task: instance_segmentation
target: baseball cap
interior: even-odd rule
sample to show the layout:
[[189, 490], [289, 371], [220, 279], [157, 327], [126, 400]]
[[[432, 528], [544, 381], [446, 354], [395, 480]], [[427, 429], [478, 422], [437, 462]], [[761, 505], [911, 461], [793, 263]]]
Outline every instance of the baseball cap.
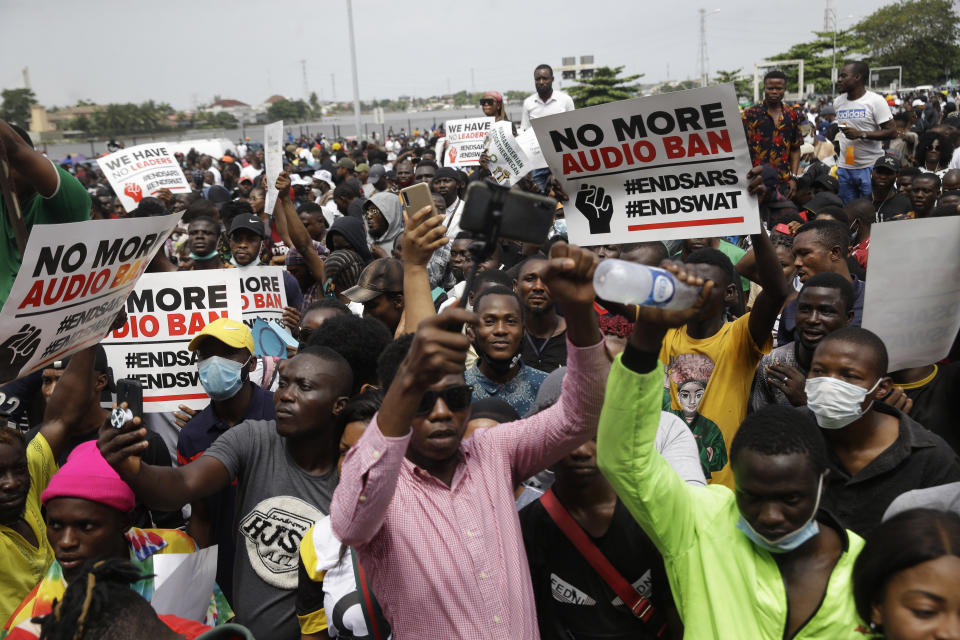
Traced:
[[264, 224], [257, 215], [236, 215], [230, 223], [229, 233], [231, 234], [239, 229], [246, 229], [260, 236], [261, 238], [265, 236], [265, 231]]
[[874, 169], [881, 169], [888, 170], [895, 173], [899, 173], [901, 166], [899, 160], [889, 155], [884, 155], [874, 164]]
[[814, 180], [813, 185], [818, 186], [822, 186], [835, 194], [839, 188], [839, 184], [838, 179], [828, 174], [824, 174], [819, 176]]
[[343, 157], [337, 163], [338, 168], [344, 168], [348, 170], [355, 170], [356, 166], [355, 162], [351, 158]]
[[212, 185], [209, 189], [207, 193], [206, 199], [218, 206], [218, 210], [222, 205], [223, 203], [232, 199], [230, 192], [224, 187], [220, 185]]
[[253, 179], [248, 175], [247, 176], [243, 176], [239, 179], [238, 183], [248, 182], [253, 183]]
[[187, 348], [191, 351], [195, 351], [202, 340], [208, 337], [214, 338], [233, 348], [247, 348], [252, 355], [254, 351], [254, 341], [251, 331], [244, 323], [227, 318], [220, 318], [206, 325], [190, 342]]
[[368, 172], [370, 171], [370, 166], [366, 163], [361, 163], [356, 165], [356, 169], [357, 173]]
[[403, 266], [400, 260], [393, 258], [382, 258], [372, 262], [364, 268], [356, 285], [344, 291], [343, 295], [354, 302], [365, 303], [385, 293], [403, 293]]
[[828, 192], [821, 192], [816, 194], [808, 201], [804, 207], [808, 211], [817, 213], [827, 206], [843, 206], [842, 200], [836, 194]]
[[925, 104], [923, 100], [917, 99], [916, 99], [912, 101], [911, 106], [915, 107], [917, 106], [921, 106]]
[[332, 146], [332, 150], [337, 151], [341, 149], [343, 147], [342, 146], [339, 142], [335, 142]]
[[386, 175], [386, 170], [382, 164], [375, 164], [371, 166], [368, 173], [367, 184], [373, 184], [377, 182]]

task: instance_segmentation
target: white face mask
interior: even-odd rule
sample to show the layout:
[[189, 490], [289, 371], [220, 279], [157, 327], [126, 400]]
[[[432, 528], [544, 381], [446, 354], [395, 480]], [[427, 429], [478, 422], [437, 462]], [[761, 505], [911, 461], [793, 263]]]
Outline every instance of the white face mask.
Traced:
[[820, 427], [826, 429], [839, 429], [844, 427], [863, 416], [872, 407], [872, 402], [864, 409], [862, 405], [868, 395], [872, 393], [880, 385], [881, 377], [872, 388], [868, 390], [839, 379], [824, 376], [806, 379], [805, 390], [807, 397], [807, 406], [814, 413]]
[[823, 475], [821, 474], [818, 483], [818, 492], [814, 507], [811, 515], [803, 525], [796, 530], [777, 539], [771, 539], [757, 533], [741, 513], [736, 526], [742, 532], [756, 545], [772, 553], [786, 553], [794, 550], [819, 533], [819, 525], [815, 519], [818, 512], [822, 490]]

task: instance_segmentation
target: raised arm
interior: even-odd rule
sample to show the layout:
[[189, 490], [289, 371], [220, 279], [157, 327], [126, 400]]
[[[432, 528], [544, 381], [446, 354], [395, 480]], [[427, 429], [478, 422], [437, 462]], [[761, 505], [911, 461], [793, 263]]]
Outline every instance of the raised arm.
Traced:
[[56, 194], [59, 184], [60, 176], [51, 161], [35, 150], [5, 121], [0, 120], [0, 141], [5, 149], [11, 167], [16, 170], [19, 177], [27, 183], [43, 197], [48, 198]]
[[358, 546], [370, 541], [380, 529], [395, 491], [403, 459], [409, 442], [414, 415], [425, 391], [448, 374], [462, 375], [469, 341], [459, 328], [463, 323], [476, 323], [476, 314], [457, 307], [450, 308], [421, 322], [410, 349], [387, 392], [380, 410], [359, 440], [349, 451], [342, 466], [340, 481], [334, 494], [330, 510], [332, 530], [345, 545]]
[[313, 245], [312, 239], [299, 217], [294, 206], [289, 197], [290, 178], [286, 172], [280, 172], [276, 185], [279, 193], [274, 215], [278, 231], [285, 243], [289, 246], [295, 247], [302, 255], [313, 278], [322, 285], [325, 279], [323, 262]]
[[88, 405], [84, 399], [89, 398], [93, 392], [94, 380], [94, 363], [98, 346], [96, 344], [73, 355], [46, 406], [43, 423], [39, 432], [47, 440], [55, 459], [59, 460], [66, 451], [67, 444], [71, 436], [84, 426], [84, 419]]
[[785, 277], [773, 246], [765, 229], [761, 226], [761, 233], [751, 236], [755, 256], [757, 277], [762, 290], [755, 300], [749, 319], [749, 329], [755, 344], [761, 348], [770, 340], [775, 322], [790, 291], [790, 286]]
[[434, 215], [433, 206], [422, 208], [411, 216], [404, 212], [404, 232], [402, 240], [402, 247], [404, 278], [404, 291], [405, 325], [408, 329], [418, 327], [420, 322], [436, 314], [432, 298], [427, 266], [435, 251], [449, 242], [442, 217]]
[[695, 524], [693, 492], [701, 489], [688, 486], [655, 449], [655, 441], [659, 425], [663, 392], [663, 368], [658, 358], [663, 338], [668, 328], [683, 325], [698, 312], [708, 297], [713, 284], [682, 272], [675, 263], [669, 267], [683, 282], [703, 288], [695, 305], [688, 310], [674, 311], [641, 307], [639, 317], [624, 353], [616, 358], [610, 372], [597, 435], [597, 458], [600, 469], [638, 522], [665, 556], [686, 549]]
[[149, 508], [164, 511], [173, 511], [188, 503], [213, 494], [228, 486], [232, 479], [224, 464], [211, 456], [203, 455], [186, 465], [174, 468], [149, 465], [142, 462], [141, 456], [147, 448], [146, 429], [142, 427], [140, 417], [135, 417], [119, 430], [113, 428], [108, 419], [101, 427], [98, 436], [98, 447], [102, 455], [132, 489], [141, 501]]

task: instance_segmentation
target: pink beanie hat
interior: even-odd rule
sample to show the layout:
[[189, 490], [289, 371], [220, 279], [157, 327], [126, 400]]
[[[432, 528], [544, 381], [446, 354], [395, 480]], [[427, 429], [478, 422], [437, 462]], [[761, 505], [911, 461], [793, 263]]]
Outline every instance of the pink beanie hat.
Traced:
[[135, 507], [135, 496], [132, 490], [102, 456], [95, 441], [89, 441], [81, 444], [72, 451], [63, 467], [53, 476], [47, 487], [41, 494], [41, 501], [45, 505], [52, 499], [66, 497], [85, 499], [112, 507], [122, 512], [129, 512]]

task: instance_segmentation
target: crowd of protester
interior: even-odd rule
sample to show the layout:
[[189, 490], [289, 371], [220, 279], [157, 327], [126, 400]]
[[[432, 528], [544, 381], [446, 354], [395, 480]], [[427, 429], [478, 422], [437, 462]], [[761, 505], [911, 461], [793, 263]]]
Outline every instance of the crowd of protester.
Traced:
[[[252, 638], [278, 640], [345, 638], [960, 638], [960, 429], [950, 407], [960, 385], [960, 339], [946, 360], [891, 372], [884, 341], [861, 325], [872, 226], [960, 213], [960, 112], [954, 95], [887, 97], [866, 90], [867, 66], [856, 61], [842, 67], [834, 99], [795, 107], [784, 102], [785, 74], [767, 73], [762, 103], [744, 110], [743, 122], [754, 167], [747, 177], [764, 226], [755, 236], [612, 244], [581, 248], [569, 243], [561, 205], [545, 242], [484, 245], [460, 226], [468, 185], [491, 177], [486, 156], [470, 171], [443, 166], [443, 130], [401, 132], [381, 140], [287, 138], [279, 179], [267, 185], [263, 147], [244, 139], [218, 159], [192, 151], [177, 158], [194, 191], [176, 196], [164, 190], [125, 213], [95, 163], [56, 166], [32, 148], [28, 134], [0, 121], [0, 134], [26, 224], [178, 214], [181, 221], [147, 272], [283, 266], [287, 305], [282, 320], [298, 343], [284, 359], [258, 355], [248, 326], [226, 318], [209, 323], [188, 345], [210, 403], [204, 409], [132, 417], [120, 430], [109, 425], [113, 375], [104, 348], [98, 344], [1, 388], [0, 473], [0, 638]], [[597, 264], [610, 258], [665, 268], [701, 293], [691, 308], [677, 311], [598, 300], [591, 280]], [[153, 612], [155, 559], [163, 554], [190, 554], [217, 544], [217, 582], [199, 601], [202, 621]], [[482, 113], [529, 128], [531, 119], [574, 109], [570, 97], [553, 87], [553, 70], [543, 64], [534, 70], [534, 93], [512, 114], [494, 90], [481, 99]], [[538, 169], [513, 188], [567, 201], [561, 183]], [[7, 230], [0, 293], [6, 298], [20, 262], [5, 210], [0, 220]], [[430, 187], [434, 206], [405, 211], [397, 191], [422, 182]], [[264, 210], [270, 186], [280, 194], [272, 211]]]

